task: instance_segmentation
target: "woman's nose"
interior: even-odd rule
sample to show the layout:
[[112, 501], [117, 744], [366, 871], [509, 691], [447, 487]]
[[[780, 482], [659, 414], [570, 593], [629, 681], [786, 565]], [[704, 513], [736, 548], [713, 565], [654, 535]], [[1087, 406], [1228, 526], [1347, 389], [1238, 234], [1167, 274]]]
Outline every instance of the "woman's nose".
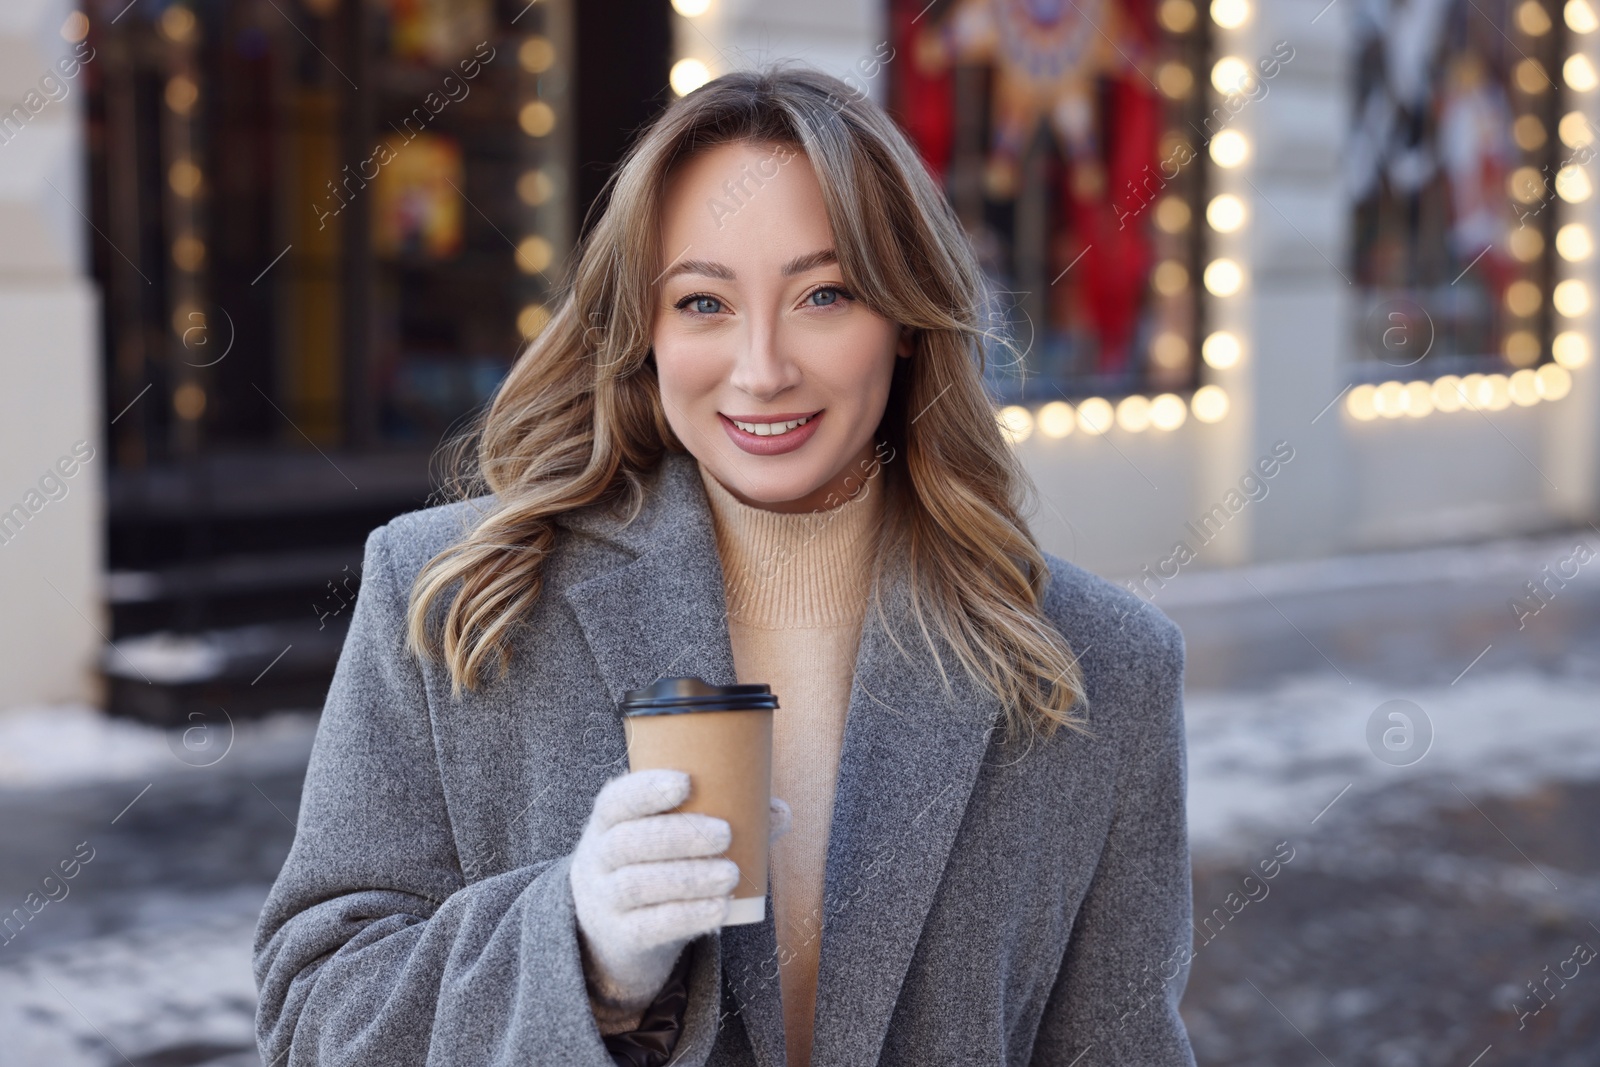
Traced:
[[786, 355], [776, 324], [753, 322], [743, 340], [730, 375], [730, 384], [758, 400], [765, 400], [775, 397], [800, 382], [799, 367]]

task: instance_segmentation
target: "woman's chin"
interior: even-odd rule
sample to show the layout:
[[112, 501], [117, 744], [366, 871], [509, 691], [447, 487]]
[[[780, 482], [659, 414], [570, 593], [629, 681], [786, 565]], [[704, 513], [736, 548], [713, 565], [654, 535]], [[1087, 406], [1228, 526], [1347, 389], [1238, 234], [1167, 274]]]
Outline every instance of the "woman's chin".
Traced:
[[[752, 506], [775, 511], [810, 511], [825, 508], [823, 488], [827, 479], [821, 475], [813, 476], [773, 470], [776, 461], [787, 457], [773, 457], [744, 457], [730, 465], [725, 458], [720, 466], [714, 465], [708, 467], [721, 483], [743, 502]], [[727, 476], [719, 476], [724, 470]]]

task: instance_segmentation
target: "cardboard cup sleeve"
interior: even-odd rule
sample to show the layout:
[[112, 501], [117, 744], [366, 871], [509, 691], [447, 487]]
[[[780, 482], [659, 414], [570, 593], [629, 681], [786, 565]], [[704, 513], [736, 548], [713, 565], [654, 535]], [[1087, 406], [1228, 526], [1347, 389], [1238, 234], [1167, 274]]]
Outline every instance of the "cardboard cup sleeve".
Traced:
[[732, 829], [731, 844], [725, 855], [739, 867], [740, 876], [724, 926], [762, 922], [767, 894], [773, 716], [777, 704], [767, 685], [712, 686], [696, 678], [662, 679], [646, 689], [630, 691], [622, 702], [630, 771], [665, 768], [688, 772], [691, 782], [689, 797], [674, 811], [701, 813], [726, 819]]

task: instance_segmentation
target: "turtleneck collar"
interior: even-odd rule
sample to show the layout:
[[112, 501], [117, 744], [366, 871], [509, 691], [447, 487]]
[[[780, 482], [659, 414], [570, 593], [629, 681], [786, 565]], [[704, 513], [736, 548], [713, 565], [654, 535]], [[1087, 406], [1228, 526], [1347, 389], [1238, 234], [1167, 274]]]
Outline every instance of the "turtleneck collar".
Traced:
[[860, 624], [870, 591], [873, 546], [882, 516], [885, 487], [880, 479], [869, 480], [855, 496], [830, 510], [795, 513], [776, 512], [743, 503], [703, 467], [699, 466], [715, 527], [730, 620], [765, 629]]

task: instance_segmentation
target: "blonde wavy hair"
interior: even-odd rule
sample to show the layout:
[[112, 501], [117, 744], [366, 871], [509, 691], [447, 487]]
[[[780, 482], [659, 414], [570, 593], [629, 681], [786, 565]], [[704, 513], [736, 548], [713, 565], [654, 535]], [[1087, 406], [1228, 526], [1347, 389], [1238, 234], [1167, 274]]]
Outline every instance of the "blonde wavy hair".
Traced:
[[544, 564], [556, 542], [555, 515], [591, 505], [626, 508], [629, 522], [640, 512], [645, 479], [667, 451], [686, 451], [665, 420], [651, 347], [656, 284], [662, 264], [658, 218], [669, 172], [692, 154], [728, 143], [785, 146], [805, 154], [819, 181], [845, 284], [866, 306], [914, 331], [911, 358], [898, 360], [879, 436], [894, 452], [882, 466], [888, 515], [874, 559], [908, 561], [914, 620], [944, 671], [932, 633], [940, 634], [972, 677], [1002, 700], [1009, 730], [1052, 735], [1062, 725], [1087, 733], [1086, 720], [1072, 714], [1085, 692], [1076, 656], [1040, 607], [1052, 576], [1020, 513], [1031, 486], [1000, 430], [982, 382], [984, 281], [967, 236], [916, 152], [886, 113], [837, 79], [805, 66], [785, 65], [723, 75], [673, 103], [634, 144], [605, 187], [609, 200], [578, 253], [552, 319], [521, 353], [485, 412], [455, 442], [455, 497], [493, 492], [496, 500], [470, 533], [426, 563], [411, 591], [407, 642], [420, 658], [444, 657], [458, 698], [493, 660], [505, 674], [510, 633], [542, 591]]

